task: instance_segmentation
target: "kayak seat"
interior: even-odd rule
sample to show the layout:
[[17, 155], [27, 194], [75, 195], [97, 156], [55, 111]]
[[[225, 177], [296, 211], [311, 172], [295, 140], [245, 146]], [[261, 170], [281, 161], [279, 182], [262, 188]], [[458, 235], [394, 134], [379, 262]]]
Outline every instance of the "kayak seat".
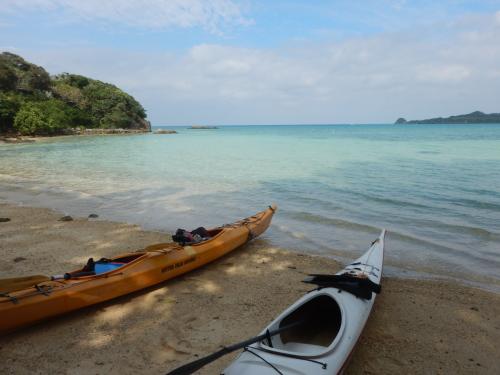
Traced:
[[[103, 258], [97, 261], [94, 261], [93, 258], [90, 258], [87, 263], [78, 273], [87, 273], [97, 275], [107, 272], [109, 272], [121, 267], [131, 261], [127, 258], [113, 259], [114, 260]], [[140, 253], [131, 258], [134, 259], [140, 256]], [[74, 272], [72, 276], [75, 276]]]
[[97, 261], [99, 262], [95, 262], [94, 267], [95, 274], [98, 275], [107, 272], [112, 271], [123, 266], [126, 263], [116, 262], [103, 262]]

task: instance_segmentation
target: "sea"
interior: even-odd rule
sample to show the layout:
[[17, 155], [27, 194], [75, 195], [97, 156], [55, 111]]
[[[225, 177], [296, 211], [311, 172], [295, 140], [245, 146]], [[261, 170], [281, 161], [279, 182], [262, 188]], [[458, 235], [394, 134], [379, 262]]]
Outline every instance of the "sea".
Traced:
[[489, 290], [500, 291], [500, 124], [436, 125], [381, 125], [304, 125], [220, 126], [216, 129], [191, 129], [179, 126], [155, 127], [176, 130], [178, 134], [149, 134], [118, 136], [69, 136], [46, 139], [32, 144], [0, 144], [0, 201], [53, 208], [75, 216], [98, 214], [100, 219], [130, 222], [149, 230], [164, 231], [166, 238], [178, 228], [189, 229], [216, 226], [249, 216], [273, 203], [279, 206], [269, 230], [257, 240], [264, 245], [305, 253], [331, 257], [346, 262], [362, 254], [383, 228], [387, 229], [385, 274], [394, 276], [459, 280]]

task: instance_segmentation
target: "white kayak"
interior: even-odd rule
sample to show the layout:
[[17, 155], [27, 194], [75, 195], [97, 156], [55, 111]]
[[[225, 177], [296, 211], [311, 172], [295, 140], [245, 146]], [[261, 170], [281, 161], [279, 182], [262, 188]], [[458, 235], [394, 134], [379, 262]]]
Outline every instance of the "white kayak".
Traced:
[[317, 285], [319, 287], [303, 296], [281, 314], [260, 333], [264, 334], [277, 330], [281, 332], [249, 346], [221, 373], [225, 375], [323, 375], [339, 374], [343, 372], [350, 356], [360, 336], [374, 304], [375, 296], [380, 290], [383, 263], [385, 230], [384, 229], [365, 254], [334, 275], [313, 275], [306, 281]]

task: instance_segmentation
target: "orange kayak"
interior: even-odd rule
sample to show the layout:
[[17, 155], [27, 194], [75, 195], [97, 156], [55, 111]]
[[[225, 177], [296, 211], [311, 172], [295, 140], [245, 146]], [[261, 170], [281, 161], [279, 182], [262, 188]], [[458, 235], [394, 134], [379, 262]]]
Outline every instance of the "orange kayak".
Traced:
[[119, 255], [105, 261], [109, 263], [98, 274], [88, 275], [84, 268], [67, 273], [60, 277], [34, 276], [6, 279], [0, 279], [0, 334], [39, 321], [121, 296], [163, 282], [200, 267], [234, 250], [265, 231], [269, 225], [276, 209], [274, 205], [263, 211], [242, 220], [216, 228], [208, 229], [209, 238], [201, 242], [183, 246], [173, 242], [156, 244], [138, 251]]

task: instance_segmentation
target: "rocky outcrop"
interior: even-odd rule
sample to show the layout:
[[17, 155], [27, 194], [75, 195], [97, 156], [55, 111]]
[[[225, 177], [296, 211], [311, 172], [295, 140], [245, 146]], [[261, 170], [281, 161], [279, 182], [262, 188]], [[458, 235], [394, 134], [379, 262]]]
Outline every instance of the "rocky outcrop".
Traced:
[[99, 128], [89, 129], [80, 129], [76, 128], [74, 131], [73, 135], [112, 135], [114, 134], [119, 135], [134, 134], [138, 134], [150, 132], [150, 129], [125, 129], [121, 128], [113, 129], [103, 129]]
[[0, 143], [32, 143], [36, 141], [36, 139], [31, 137], [15, 136], [8, 136], [4, 137], [0, 137]]

